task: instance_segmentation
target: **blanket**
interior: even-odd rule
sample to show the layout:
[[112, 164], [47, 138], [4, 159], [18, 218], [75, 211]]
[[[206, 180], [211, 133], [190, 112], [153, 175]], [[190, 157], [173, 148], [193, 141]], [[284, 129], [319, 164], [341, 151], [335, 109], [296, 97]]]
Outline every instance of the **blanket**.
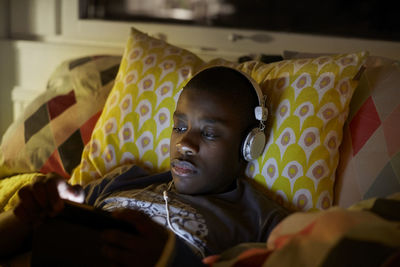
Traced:
[[39, 173], [28, 173], [24, 174], [15, 175], [7, 178], [0, 179], [0, 212], [6, 211], [13, 207], [16, 203], [18, 199], [17, 193], [19, 189], [25, 185], [32, 183], [38, 175], [43, 175]]
[[400, 266], [400, 194], [396, 194], [386, 199], [375, 198], [360, 202], [347, 209], [333, 207], [325, 211], [311, 213], [299, 212], [290, 215], [273, 230], [266, 244], [255, 243], [241, 244], [219, 255], [211, 256], [204, 259], [204, 263], [214, 267], [247, 266], [348, 266]]
[[[347, 209], [333, 207], [325, 211], [312, 212], [297, 212], [284, 219], [272, 232], [267, 243], [249, 243], [241, 244], [228, 250], [221, 254], [208, 257], [203, 261], [206, 265], [214, 267], [267, 266], [278, 266], [282, 267], [289, 266], [400, 266], [400, 192], [386, 199], [374, 198], [359, 202]], [[0, 179], [0, 212], [5, 211], [14, 206], [18, 198], [17, 191], [23, 186], [33, 182], [40, 173], [28, 173]]]

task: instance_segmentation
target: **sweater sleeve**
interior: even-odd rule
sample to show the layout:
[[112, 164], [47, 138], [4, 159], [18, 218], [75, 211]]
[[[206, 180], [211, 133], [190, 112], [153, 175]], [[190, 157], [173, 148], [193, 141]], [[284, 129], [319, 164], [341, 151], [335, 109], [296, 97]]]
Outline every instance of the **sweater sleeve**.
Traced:
[[123, 166], [120, 168], [118, 168], [105, 175], [103, 178], [95, 180], [84, 187], [85, 195], [85, 203], [93, 206], [100, 197], [104, 197], [117, 190], [125, 186], [135, 179], [146, 176], [149, 174], [141, 168], [137, 166], [133, 166], [128, 169], [127, 170], [127, 166]]
[[270, 234], [275, 227], [286, 217], [291, 213], [290, 211], [282, 207], [276, 207], [276, 208], [269, 211], [269, 215], [265, 221], [264, 220], [264, 224], [262, 228], [263, 229], [261, 234], [262, 236], [262, 242], [266, 242]]

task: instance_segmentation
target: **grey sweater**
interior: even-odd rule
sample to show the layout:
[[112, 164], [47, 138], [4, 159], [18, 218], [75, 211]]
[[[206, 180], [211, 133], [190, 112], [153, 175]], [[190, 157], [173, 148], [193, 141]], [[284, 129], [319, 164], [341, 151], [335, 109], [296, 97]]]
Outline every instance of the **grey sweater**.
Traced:
[[[195, 196], [179, 194], [173, 186], [169, 187], [172, 177], [170, 171], [153, 175], [149, 175], [141, 168], [134, 166], [120, 175], [112, 174], [85, 186], [87, 204], [111, 211], [116, 209], [125, 208], [141, 210], [159, 223], [172, 230], [191, 247], [201, 255], [206, 256], [219, 253], [240, 243], [251, 242], [265, 242], [271, 231], [289, 212], [268, 198], [265, 194], [257, 189], [245, 179], [238, 179], [236, 189], [220, 194], [200, 195]], [[163, 197], [163, 191], [167, 191], [168, 201], [167, 206]]]

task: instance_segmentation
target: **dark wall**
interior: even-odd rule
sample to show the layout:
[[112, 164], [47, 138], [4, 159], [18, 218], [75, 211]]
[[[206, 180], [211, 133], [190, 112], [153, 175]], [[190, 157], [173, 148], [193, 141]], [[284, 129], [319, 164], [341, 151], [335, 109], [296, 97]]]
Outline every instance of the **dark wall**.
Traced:
[[[152, 17], [140, 13], [129, 14], [124, 6], [129, 1], [139, 2], [143, 0], [80, 0], [81, 5], [81, 18], [101, 18], [111, 20], [142, 21], [149, 21], [227, 27], [291, 32], [338, 36], [400, 41], [400, 29], [399, 8], [395, 5], [396, 1], [378, 0], [304, 0], [300, 1], [284, 0], [220, 0], [220, 2], [234, 6], [235, 12], [231, 14], [218, 15], [201, 19], [191, 20], [182, 20]], [[192, 0], [164, 0], [169, 7], [194, 8]], [[155, 8], [153, 13], [158, 13]]]

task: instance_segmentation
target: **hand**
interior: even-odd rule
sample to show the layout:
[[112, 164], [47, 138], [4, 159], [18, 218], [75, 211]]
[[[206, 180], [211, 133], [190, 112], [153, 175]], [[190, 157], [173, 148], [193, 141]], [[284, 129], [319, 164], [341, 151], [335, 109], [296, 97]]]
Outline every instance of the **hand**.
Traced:
[[106, 230], [102, 232], [102, 237], [105, 243], [102, 250], [104, 255], [113, 263], [124, 266], [131, 266], [134, 264], [137, 266], [155, 266], [163, 250], [168, 238], [168, 234], [166, 229], [152, 220], [146, 215], [138, 211], [132, 210], [113, 211], [112, 216], [130, 223], [138, 230], [139, 234], [129, 234], [129, 233], [117, 230]]
[[25, 223], [35, 225], [39, 224], [44, 218], [54, 216], [62, 210], [64, 206], [63, 198], [68, 199], [72, 198], [67, 196], [73, 196], [84, 195], [81, 186], [72, 186], [67, 183], [65, 179], [55, 174], [48, 174], [35, 177], [35, 181], [32, 185], [28, 185], [21, 188], [18, 193], [19, 197], [19, 202], [14, 209], [15, 216]]

